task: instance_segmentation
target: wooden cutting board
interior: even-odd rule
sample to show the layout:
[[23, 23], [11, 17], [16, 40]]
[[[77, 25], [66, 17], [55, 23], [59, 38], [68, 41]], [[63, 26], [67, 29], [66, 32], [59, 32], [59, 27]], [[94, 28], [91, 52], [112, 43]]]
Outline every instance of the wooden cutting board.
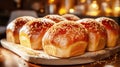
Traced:
[[82, 64], [94, 62], [108, 57], [120, 51], [120, 47], [119, 45], [113, 48], [106, 48], [103, 50], [98, 51], [94, 52], [86, 52], [85, 54], [78, 56], [65, 59], [61, 59], [56, 57], [50, 56], [43, 52], [45, 51], [41, 50], [35, 50], [28, 48], [25, 47], [18, 44], [16, 44], [6, 41], [6, 39], [2, 39], [1, 41], [1, 45], [5, 48], [10, 50], [11, 51], [15, 53], [25, 60], [32, 63], [38, 64], [53, 65], [69, 65], [78, 64]]

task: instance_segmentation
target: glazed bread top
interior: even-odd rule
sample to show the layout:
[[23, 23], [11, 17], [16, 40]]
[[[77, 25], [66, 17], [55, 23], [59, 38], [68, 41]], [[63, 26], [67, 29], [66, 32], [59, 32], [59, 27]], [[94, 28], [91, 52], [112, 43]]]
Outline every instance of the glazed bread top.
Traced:
[[119, 26], [117, 22], [116, 22], [112, 19], [105, 17], [100, 17], [95, 20], [97, 21], [107, 29], [113, 31], [115, 32], [113, 33], [118, 33], [119, 31]]
[[55, 24], [50, 28], [49, 29], [46, 33], [45, 36], [45, 38], [48, 38], [45, 40], [49, 42], [47, 43], [51, 43], [55, 46], [60, 48], [64, 48], [68, 47], [74, 43], [77, 42], [82, 41], [87, 42], [88, 40], [88, 35], [86, 30], [82, 25], [77, 23], [73, 21], [62, 21], [60, 22]]
[[23, 27], [20, 31], [20, 32], [24, 32], [24, 33], [28, 34], [29, 37], [33, 40], [35, 40], [33, 39], [41, 35], [45, 35], [44, 34], [47, 30], [47, 29], [51, 27], [55, 22], [49, 19], [43, 18], [39, 18], [37, 19], [36, 19], [25, 24]]
[[89, 32], [96, 33], [100, 33], [104, 35], [106, 35], [106, 33], [105, 30], [106, 32], [105, 28], [98, 23], [96, 23], [98, 22], [93, 19], [89, 18], [85, 18], [85, 19], [78, 20], [77, 22], [82, 24]]

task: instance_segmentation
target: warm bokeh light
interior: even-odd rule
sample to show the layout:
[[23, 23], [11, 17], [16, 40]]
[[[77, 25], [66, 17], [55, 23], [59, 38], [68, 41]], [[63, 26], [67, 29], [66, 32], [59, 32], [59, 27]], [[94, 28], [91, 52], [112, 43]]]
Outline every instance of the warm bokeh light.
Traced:
[[120, 7], [115, 7], [114, 10], [114, 16], [119, 16], [120, 14]]
[[55, 0], [49, 0], [49, 4], [55, 3], [54, 2]]
[[111, 0], [105, 0], [109, 2]]
[[86, 0], [78, 0], [82, 3], [85, 3]]
[[93, 2], [90, 6], [94, 9], [98, 10], [99, 9], [98, 5], [96, 1], [93, 1]]
[[90, 5], [88, 9], [87, 15], [96, 16], [98, 15], [100, 11], [99, 10], [99, 5], [98, 7], [97, 1], [93, 1]]
[[114, 16], [120, 16], [120, 0], [116, 0], [113, 6], [113, 12]]
[[67, 13], [67, 10], [63, 7], [59, 9], [59, 14], [62, 15]]
[[44, 9], [40, 9], [40, 13], [44, 13]]
[[106, 8], [105, 12], [107, 17], [108, 16], [110, 15], [112, 11], [111, 8], [108, 7], [109, 8]]
[[70, 10], [69, 8], [69, 13], [74, 13], [74, 9], [72, 7]]

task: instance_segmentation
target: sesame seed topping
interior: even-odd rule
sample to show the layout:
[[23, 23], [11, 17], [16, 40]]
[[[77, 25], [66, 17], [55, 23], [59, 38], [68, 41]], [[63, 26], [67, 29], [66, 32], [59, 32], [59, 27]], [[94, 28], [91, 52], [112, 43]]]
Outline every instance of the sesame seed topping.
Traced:
[[86, 18], [84, 19], [79, 20], [76, 22], [81, 24], [86, 28], [88, 28], [86, 29], [90, 32], [104, 32], [105, 30], [103, 26], [102, 26], [98, 23], [96, 23], [98, 22], [93, 19], [89, 18]]
[[43, 18], [47, 18], [52, 20], [56, 22], [57, 23], [61, 21], [65, 21], [68, 20], [62, 17], [63, 16], [55, 15], [47, 15]]
[[[64, 44], [66, 43], [67, 45], [69, 38], [71, 40], [71, 44], [74, 42], [80, 41], [85, 40], [83, 41], [88, 41], [87, 34], [87, 30], [80, 24], [76, 23], [72, 21], [62, 21], [60, 22], [55, 24], [46, 32], [49, 33], [48, 38], [48, 40], [49, 38], [52, 43], [56, 43], [56, 44], [53, 45], [58, 45], [57, 42], [58, 43], [60, 44], [62, 42], [58, 39], [62, 39], [61, 38], [65, 40], [66, 40]], [[63, 44], [60, 45], [58, 46], [61, 46]], [[66, 44], [65, 46], [67, 46]]]
[[37, 19], [30, 21], [24, 25], [23, 29], [20, 31], [23, 31], [29, 35], [29, 36], [40, 35], [41, 32], [45, 31], [52, 26], [55, 22], [49, 19], [43, 18], [37, 18]]
[[23, 17], [19, 17], [15, 19], [8, 24], [7, 29], [12, 29], [10, 30], [15, 31], [16, 30], [17, 31], [18, 30], [19, 31], [22, 26], [29, 21], [35, 19], [34, 17], [28, 16], [21, 16]]
[[80, 19], [80, 18], [75, 15], [71, 14], [66, 14], [61, 16], [67, 19], [67, 20], [76, 21]]
[[104, 17], [100, 17], [95, 20], [97, 21], [106, 28], [109, 29], [114, 30], [118, 30], [119, 28], [119, 26], [117, 22], [114, 22], [116, 21], [110, 18]]

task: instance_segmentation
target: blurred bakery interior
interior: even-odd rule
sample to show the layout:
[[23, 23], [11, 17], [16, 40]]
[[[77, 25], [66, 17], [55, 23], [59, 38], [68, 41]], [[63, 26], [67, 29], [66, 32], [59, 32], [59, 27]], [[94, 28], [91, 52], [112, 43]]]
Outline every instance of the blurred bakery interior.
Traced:
[[[5, 26], [12, 20], [17, 17], [21, 15], [21, 16], [24, 15], [30, 15], [36, 17], [42, 17], [49, 14], [57, 14], [61, 15], [69, 13], [72, 14], [74, 14], [81, 18], [91, 17], [94, 18], [104, 16], [105, 16], [115, 19], [120, 25], [120, 0], [1, 0], [0, 5], [0, 26]], [[3, 28], [1, 27], [0, 27], [1, 29]]]

